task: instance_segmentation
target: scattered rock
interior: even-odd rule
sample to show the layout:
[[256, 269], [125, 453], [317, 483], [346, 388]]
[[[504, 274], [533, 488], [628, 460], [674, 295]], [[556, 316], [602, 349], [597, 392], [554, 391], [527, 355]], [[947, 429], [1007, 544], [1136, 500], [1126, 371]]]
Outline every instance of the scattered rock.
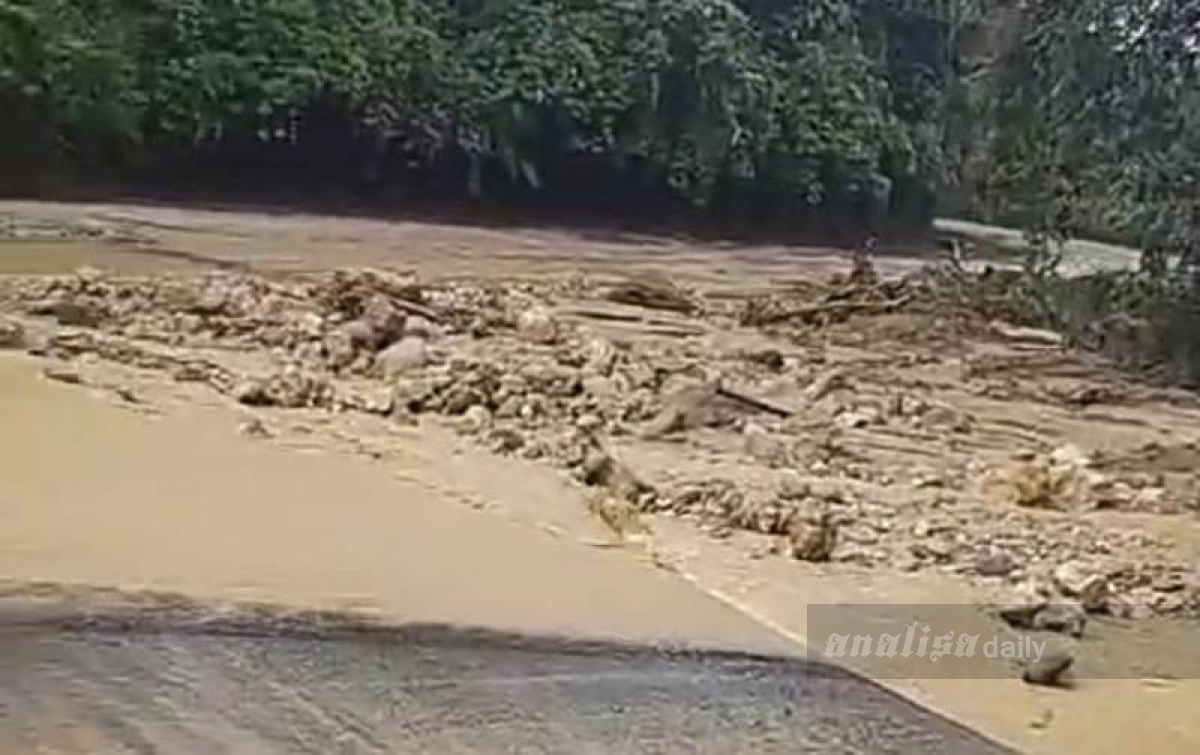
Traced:
[[1035, 718], [1029, 722], [1029, 727], [1036, 730], [1043, 730], [1049, 727], [1052, 723], [1054, 719], [1054, 709], [1046, 708]]
[[637, 508], [626, 498], [603, 491], [599, 491], [588, 495], [588, 509], [597, 516], [622, 540], [631, 542], [645, 539], [651, 532], [642, 520]]
[[1031, 627], [1033, 630], [1055, 632], [1078, 638], [1083, 636], [1087, 620], [1086, 614], [1080, 605], [1068, 603], [1055, 603], [1045, 605], [1034, 615]]
[[1062, 682], [1063, 674], [1074, 664], [1074, 655], [1069, 649], [1062, 645], [1047, 647], [1041, 658], [1027, 664], [1022, 674], [1023, 681], [1030, 684], [1048, 686], [1059, 686]]
[[269, 406], [270, 402], [267, 392], [267, 381], [260, 379], [246, 379], [236, 384], [231, 391], [232, 397], [238, 402], [244, 405], [251, 406], [259, 405], [264, 406]]
[[384, 387], [372, 386], [351, 391], [339, 397], [343, 408], [377, 416], [393, 416], [395, 412], [394, 400], [395, 392]]
[[913, 555], [919, 558], [929, 560], [938, 563], [949, 563], [953, 558], [954, 546], [951, 540], [943, 536], [934, 536], [910, 544], [910, 550]]
[[30, 304], [27, 308], [29, 314], [37, 316], [52, 317], [60, 325], [71, 327], [96, 328], [106, 319], [106, 312], [101, 304], [86, 297], [57, 296]]
[[838, 424], [843, 427], [850, 429], [858, 429], [867, 427], [881, 423], [882, 419], [880, 413], [876, 409], [869, 407], [858, 407], [839, 413], [836, 418]]
[[492, 416], [490, 411], [482, 405], [476, 404], [467, 409], [464, 413], [461, 420], [461, 426], [465, 432], [472, 434], [477, 434], [484, 431], [490, 427], [492, 423]]
[[71, 385], [80, 385], [84, 382], [81, 375], [76, 371], [67, 367], [57, 366], [47, 366], [43, 371], [43, 375], [48, 379], [53, 381]]
[[349, 366], [354, 362], [358, 354], [358, 347], [362, 340], [357, 338], [352, 327], [356, 323], [350, 323], [326, 335], [323, 341], [323, 352], [329, 367], [335, 370], [339, 370]]
[[204, 328], [204, 320], [199, 316], [192, 313], [183, 313], [176, 318], [176, 326], [179, 331], [186, 334], [193, 335], [201, 333]]
[[581, 465], [580, 472], [583, 484], [606, 488], [619, 497], [636, 501], [642, 494], [650, 491], [650, 487], [643, 482], [624, 464], [609, 453], [599, 448], [593, 447], [588, 450]]
[[397, 309], [388, 298], [380, 294], [376, 294], [366, 299], [360, 320], [369, 327], [371, 335], [371, 347], [375, 350], [385, 348], [397, 341], [404, 335], [406, 326], [406, 315]]
[[787, 466], [791, 460], [788, 446], [784, 440], [773, 435], [760, 425], [752, 422], [747, 422], [743, 429], [743, 440], [746, 453], [752, 457], [773, 468], [781, 468]]
[[1082, 470], [1092, 466], [1092, 458], [1076, 445], [1068, 444], [1059, 447], [1050, 453], [1049, 458], [1051, 463], [1060, 468], [1074, 470]]
[[440, 331], [437, 325], [432, 321], [425, 317], [418, 315], [409, 315], [405, 320], [403, 328], [403, 337], [411, 337], [432, 340], [438, 336]]
[[520, 432], [512, 428], [497, 428], [489, 435], [489, 445], [491, 452], [499, 454], [510, 454], [521, 450], [526, 444], [526, 439]]
[[947, 480], [941, 473], [931, 470], [925, 470], [913, 477], [911, 483], [914, 488], [921, 489], [938, 489], [947, 487]]
[[1003, 504], [1024, 508], [1057, 509], [1068, 508], [1077, 501], [1082, 481], [1074, 467], [1057, 464], [1045, 457], [1037, 457], [1030, 461], [1019, 461], [992, 471], [985, 478], [984, 487]]
[[1053, 348], [1064, 346], [1064, 340], [1061, 334], [1048, 330], [1019, 326], [997, 320], [991, 323], [992, 329], [1003, 338], [1013, 341], [1038, 345]]
[[585, 358], [585, 369], [595, 375], [610, 376], [617, 361], [618, 353], [614, 345], [605, 338], [593, 338], [587, 343]]
[[192, 306], [192, 311], [197, 314], [211, 316], [222, 314], [229, 303], [230, 297], [229, 288], [222, 282], [213, 282], [201, 291], [195, 299]]
[[2, 318], [0, 318], [0, 349], [19, 349], [24, 347], [25, 343], [25, 335], [24, 328], [17, 322]]
[[605, 294], [605, 298], [613, 302], [646, 308], [678, 312], [685, 314], [692, 312], [696, 306], [690, 298], [669, 280], [650, 276], [643, 279], [629, 280], [612, 286]]
[[778, 349], [770, 348], [746, 352], [743, 357], [749, 362], [760, 365], [773, 372], [781, 372], [786, 365], [786, 361], [783, 355]]
[[999, 617], [1014, 629], [1033, 629], [1035, 617], [1048, 605], [1043, 601], [1032, 599], [1001, 606], [998, 611]]
[[[1050, 515], [1024, 509], [1112, 508], [1160, 513], [1200, 509], [1194, 492], [1195, 448], [1167, 461], [1157, 456], [1087, 454], [1071, 445], [1044, 452], [1040, 445], [1050, 434], [1023, 427], [1033, 450], [995, 475], [1004, 506], [982, 507], [962, 486], [986, 473], [984, 451], [949, 434], [971, 423], [963, 411], [937, 403], [948, 392], [908, 375], [894, 386], [887, 375], [929, 355], [894, 355], [827, 368], [808, 383], [764, 372], [803, 366], [772, 348], [729, 351], [701, 338], [646, 338], [625, 346], [600, 337], [579, 338], [543, 304], [565, 294], [553, 282], [488, 286], [453, 282], [421, 289], [408, 276], [357, 271], [268, 281], [248, 274], [168, 281], [87, 275], [0, 282], [0, 300], [16, 314], [27, 308], [58, 320], [101, 328], [36, 328], [25, 339], [50, 332], [39, 354], [64, 362], [85, 355], [206, 384], [249, 405], [321, 408], [392, 416], [407, 424], [422, 415], [462, 416], [455, 425], [495, 452], [539, 458], [571, 471], [639, 511], [668, 511], [695, 519], [716, 535], [741, 530], [770, 534], [781, 550], [809, 560], [833, 560], [914, 570], [966, 558], [950, 570], [1022, 582], [1044, 580], [1049, 587], [1017, 623], [1082, 631], [1081, 621], [1043, 604], [1064, 597], [1078, 602], [1078, 612], [1200, 614], [1200, 591], [1169, 568], [1178, 558], [1171, 543], [1124, 528], [1104, 528], [1098, 518]], [[653, 448], [655, 454], [688, 456], [643, 482], [595, 441], [604, 431], [618, 438], [631, 427], [687, 444], [683, 449]], [[811, 489], [790, 497], [773, 490], [784, 469], [829, 479], [853, 492], [834, 502]], [[948, 455], [932, 472], [906, 465], [911, 431], [921, 430]], [[894, 480], [912, 481], [912, 509], [891, 506], [887, 516], [863, 502]], [[825, 343], [809, 340], [806, 332], [791, 340], [811, 364], [827, 365], [847, 342], [836, 332]], [[699, 308], [702, 317], [737, 314], [716, 298]], [[884, 432], [847, 432], [845, 428], [885, 425], [906, 441], [894, 445]], [[0, 321], [0, 348], [21, 341]], [[805, 513], [828, 505], [837, 516], [827, 521]], [[996, 377], [1018, 395], [1025, 378]], [[481, 338], [517, 326], [518, 337]], [[661, 317], [637, 325], [660, 333]], [[242, 377], [265, 364], [265, 377]], [[79, 377], [67, 370], [59, 379], [74, 383]], [[627, 320], [646, 314], [622, 311]], [[427, 345], [437, 333], [436, 352]]]
[[1136, 603], [1127, 601], [1123, 601], [1109, 606], [1109, 611], [1118, 618], [1127, 620], [1138, 621], [1144, 621], [1154, 616], [1154, 609], [1149, 605], [1140, 602]]
[[559, 322], [548, 308], [540, 305], [536, 305], [524, 311], [517, 317], [517, 333], [525, 340], [533, 344], [546, 345], [551, 345], [557, 342], [561, 336], [561, 327]]
[[332, 397], [329, 386], [326, 381], [316, 376], [295, 368], [287, 368], [266, 377], [252, 378], [241, 380], [234, 384], [230, 392], [234, 399], [246, 406], [293, 408], [328, 406]]
[[259, 439], [264, 439], [272, 437], [272, 434], [260, 418], [254, 417], [250, 417], [243, 421], [239, 426], [239, 433], [244, 436]]
[[970, 431], [973, 423], [972, 418], [967, 414], [951, 406], [943, 404], [933, 404], [926, 407], [924, 411], [918, 416], [918, 425], [924, 428], [946, 430], [957, 433], [966, 433]]
[[591, 433], [600, 430], [604, 425], [604, 420], [596, 414], [589, 413], [580, 416], [576, 421], [576, 426], [582, 431]]
[[1106, 578], [1076, 561], [1061, 564], [1054, 572], [1054, 582], [1059, 591], [1066, 597], [1078, 599], [1084, 610], [1090, 613], [1106, 611], [1111, 595], [1111, 588]]
[[427, 365], [429, 360], [426, 342], [419, 338], [406, 336], [377, 354], [375, 358], [376, 369], [386, 378], [392, 380], [402, 375], [421, 369]]
[[714, 381], [701, 384], [688, 384], [677, 388], [667, 397], [661, 410], [641, 431], [645, 439], [656, 439], [698, 428], [723, 426], [732, 423], [739, 415], [739, 410], [720, 394], [719, 384]]
[[357, 319], [341, 325], [335, 332], [343, 336], [353, 349], [374, 351], [376, 344], [376, 333], [372, 325], [364, 319]]
[[486, 398], [480, 390], [471, 385], [465, 384], [456, 384], [445, 393], [441, 411], [452, 416], [464, 415], [471, 407], [485, 403]]
[[814, 562], [830, 561], [837, 543], [837, 531], [830, 512], [822, 511], [816, 513], [798, 514], [788, 523], [786, 536], [790, 555], [799, 560]]
[[803, 390], [804, 398], [811, 403], [819, 401], [835, 391], [850, 389], [849, 377], [844, 368], [835, 367], [828, 370], [817, 377]]
[[977, 557], [975, 564], [975, 569], [980, 575], [990, 577], [1003, 577], [1009, 575], [1014, 569], [1016, 564], [1014, 559], [1007, 551], [991, 549]]

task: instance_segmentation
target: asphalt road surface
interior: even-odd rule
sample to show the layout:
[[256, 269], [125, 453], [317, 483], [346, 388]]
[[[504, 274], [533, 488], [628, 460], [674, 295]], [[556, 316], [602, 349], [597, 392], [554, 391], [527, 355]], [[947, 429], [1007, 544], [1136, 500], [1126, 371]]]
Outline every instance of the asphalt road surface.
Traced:
[[501, 752], [590, 753], [993, 753], [1001, 748], [874, 685], [828, 667], [763, 656], [542, 638], [426, 625], [396, 628], [361, 625], [330, 618], [279, 620], [252, 614], [198, 621], [165, 613], [103, 616], [62, 612], [28, 614], [9, 607], [0, 612], [0, 752], [97, 753], [497, 753]]

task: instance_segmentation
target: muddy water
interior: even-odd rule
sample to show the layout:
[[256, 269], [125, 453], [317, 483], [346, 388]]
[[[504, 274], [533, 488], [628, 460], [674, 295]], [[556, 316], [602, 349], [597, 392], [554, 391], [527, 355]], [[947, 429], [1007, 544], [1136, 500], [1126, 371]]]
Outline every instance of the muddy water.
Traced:
[[[152, 417], [136, 414], [82, 388], [49, 383], [33, 360], [5, 356], [0, 367], [0, 673], [0, 750], [70, 752], [374, 752], [615, 751], [790, 752], [801, 745], [823, 752], [1000, 752], [992, 743], [872, 685], [792, 658], [796, 646], [682, 581], [619, 551], [597, 549], [431, 495], [428, 487], [397, 480], [376, 464], [326, 453], [305, 454], [239, 436], [236, 412], [197, 406]], [[723, 649], [715, 654], [672, 653], [664, 645]], [[771, 655], [728, 655], [730, 648]]]
[[[657, 270], [715, 287], [790, 276], [802, 270], [834, 271], [844, 266], [844, 253], [828, 248], [801, 248], [773, 245], [750, 246], [628, 234], [589, 233], [558, 229], [516, 230], [407, 222], [395, 222], [294, 213], [267, 214], [99, 204], [62, 205], [41, 203], [0, 202], [0, 212], [50, 223], [86, 223], [111, 228], [142, 240], [143, 245], [187, 262], [212, 265], [248, 265], [259, 271], [315, 270], [338, 266], [376, 266], [409, 268], [430, 279], [452, 276], [491, 278], [573, 273], [584, 268], [593, 274], [625, 274], [630, 265]], [[28, 253], [5, 248], [15, 245], [0, 243], [0, 257], [9, 252], [12, 272], [33, 272]], [[912, 269], [920, 261], [896, 257], [879, 263], [884, 270]], [[103, 252], [116, 258], [131, 252], [114, 244]], [[170, 257], [160, 254], [161, 260], [144, 254], [146, 266], [162, 264]], [[73, 269], [62, 254], [60, 271]]]
[[143, 247], [129, 243], [64, 240], [60, 241], [0, 241], [0, 274], [45, 275], [68, 273], [83, 267], [94, 267], [125, 274], [184, 273], [213, 268], [230, 267], [233, 263], [196, 254], [183, 253], [156, 247]]
[[679, 639], [761, 649], [786, 650], [771, 633], [668, 575], [617, 551], [594, 548], [432, 496], [427, 488], [398, 480], [371, 462], [325, 454], [292, 452], [237, 435], [238, 414], [199, 407], [150, 419], [89, 396], [85, 389], [48, 383], [31, 360], [0, 358], [0, 573], [4, 579], [161, 590], [205, 597], [365, 610], [400, 621], [443, 622], [516, 630], [644, 640]]

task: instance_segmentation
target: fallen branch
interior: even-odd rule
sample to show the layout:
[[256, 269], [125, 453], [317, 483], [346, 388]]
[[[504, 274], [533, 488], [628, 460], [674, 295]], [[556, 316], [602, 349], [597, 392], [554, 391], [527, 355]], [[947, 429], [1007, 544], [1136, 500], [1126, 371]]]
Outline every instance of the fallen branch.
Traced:
[[753, 408], [759, 411], [783, 418], [790, 418], [794, 412], [789, 409], [784, 408], [755, 397], [747, 395], [726, 387], [720, 386], [716, 388], [716, 395], [721, 397]]
[[430, 308], [407, 299], [393, 298], [391, 303], [408, 314], [424, 317], [431, 322], [440, 322], [440, 316]]
[[759, 318], [758, 324], [770, 324], [792, 320], [800, 320], [806, 322], [821, 318], [838, 321], [857, 314], [868, 314], [872, 315], [887, 314], [905, 306], [913, 300], [914, 296], [910, 294], [898, 298], [885, 301], [869, 301], [863, 302], [841, 301], [824, 304], [807, 306], [763, 315]]
[[664, 282], [629, 281], [615, 285], [605, 293], [605, 298], [612, 302], [645, 308], [677, 312], [683, 314], [690, 314], [694, 309], [694, 303], [687, 296], [672, 285]]

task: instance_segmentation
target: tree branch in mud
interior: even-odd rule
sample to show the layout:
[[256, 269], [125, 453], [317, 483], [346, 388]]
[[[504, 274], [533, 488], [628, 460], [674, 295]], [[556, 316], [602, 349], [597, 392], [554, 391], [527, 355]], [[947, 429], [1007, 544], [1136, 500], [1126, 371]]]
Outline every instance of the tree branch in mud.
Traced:
[[612, 302], [645, 308], [662, 310], [688, 314], [695, 310], [695, 305], [685, 294], [669, 282], [663, 281], [627, 281], [613, 287], [606, 293], [605, 298]]
[[423, 317], [432, 322], [440, 322], [441, 318], [439, 314], [430, 308], [407, 299], [393, 298], [389, 301], [397, 308], [408, 314]]
[[762, 412], [782, 418], [789, 418], [794, 414], [793, 410], [778, 406], [761, 399], [745, 394], [724, 386], [717, 386], [716, 395]]
[[914, 297], [911, 293], [894, 299], [883, 301], [837, 301], [782, 310], [775, 312], [756, 313], [748, 324], [759, 325], [767, 325], [790, 321], [809, 323], [820, 321], [826, 323], [839, 322], [857, 314], [877, 315], [890, 313], [902, 308], [912, 302]]

